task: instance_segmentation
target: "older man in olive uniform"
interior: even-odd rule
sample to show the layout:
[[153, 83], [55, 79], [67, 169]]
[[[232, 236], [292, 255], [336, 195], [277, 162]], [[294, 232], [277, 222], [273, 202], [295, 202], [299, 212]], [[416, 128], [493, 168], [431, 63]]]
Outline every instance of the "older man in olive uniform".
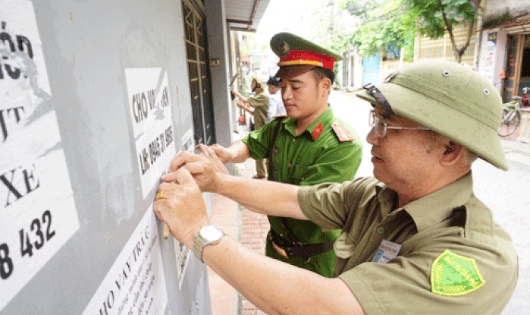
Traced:
[[[236, 105], [245, 110], [254, 116], [254, 126], [255, 130], [260, 130], [267, 122], [267, 116], [270, 97], [265, 93], [263, 85], [265, 85], [265, 83], [257, 77], [254, 77], [251, 82], [251, 86], [252, 92], [256, 93], [253, 97], [246, 98], [236, 91], [232, 92], [236, 98]], [[256, 159], [256, 174], [253, 178], [262, 179], [267, 178], [266, 159]]]
[[[272, 38], [270, 44], [273, 51], [280, 57], [279, 70], [275, 76], [281, 78], [282, 97], [288, 118], [274, 120], [259, 130], [252, 132], [245, 138], [232, 144], [227, 148], [212, 146], [223, 163], [234, 162], [242, 162], [248, 158], [261, 159], [269, 157], [269, 180], [303, 186], [326, 182], [341, 182], [353, 179], [361, 161], [362, 153], [362, 144], [354, 130], [343, 121], [334, 115], [328, 103], [328, 98], [334, 79], [333, 67], [334, 61], [342, 59], [339, 55], [292, 34], [280, 33]], [[340, 235], [340, 230], [322, 231], [321, 227], [309, 221], [269, 216], [271, 228], [266, 241], [266, 255], [273, 258], [316, 272], [327, 277], [333, 276], [335, 256], [333, 249], [333, 241]]]
[[[208, 160], [217, 161], [213, 153], [203, 156], [181, 153], [171, 167], [177, 170], [163, 179], [179, 183], [162, 183], [159, 188], [164, 196], [153, 204], [156, 215], [168, 224], [172, 234], [190, 248], [194, 248], [196, 255], [256, 305], [268, 313], [299, 314], [500, 314], [508, 302], [517, 282], [518, 268], [517, 256], [512, 240], [506, 231], [495, 222], [489, 209], [473, 194], [471, 165], [477, 156], [504, 170], [508, 168], [497, 131], [501, 121], [502, 105], [500, 95], [491, 83], [467, 66], [443, 60], [425, 60], [408, 65], [377, 86], [367, 85], [359, 96], [374, 105], [368, 142], [373, 145], [372, 152], [375, 178], [364, 178], [342, 184], [328, 183], [305, 188], [270, 182], [260, 182], [216, 173]], [[337, 277], [329, 279], [253, 254], [209, 223], [199, 189], [223, 194], [258, 212], [311, 220], [327, 229], [342, 228], [342, 233], [335, 243]]]

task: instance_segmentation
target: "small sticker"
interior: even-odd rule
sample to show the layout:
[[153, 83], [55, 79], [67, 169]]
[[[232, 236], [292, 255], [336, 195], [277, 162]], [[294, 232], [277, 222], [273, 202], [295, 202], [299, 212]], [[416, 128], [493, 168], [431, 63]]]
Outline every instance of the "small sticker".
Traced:
[[355, 140], [351, 134], [348, 130], [346, 130], [348, 129], [341, 124], [336, 122], [332, 124], [332, 127], [334, 131], [340, 142], [352, 141], [356, 141]]
[[377, 251], [372, 260], [372, 262], [380, 263], [381, 264], [385, 264], [389, 261], [394, 258], [398, 255], [402, 245], [390, 241], [384, 240], [383, 239]]
[[460, 296], [476, 290], [485, 284], [485, 281], [481, 275], [474, 259], [461, 256], [453, 253], [446, 249], [432, 264], [431, 275], [431, 291], [437, 294], [447, 296]]

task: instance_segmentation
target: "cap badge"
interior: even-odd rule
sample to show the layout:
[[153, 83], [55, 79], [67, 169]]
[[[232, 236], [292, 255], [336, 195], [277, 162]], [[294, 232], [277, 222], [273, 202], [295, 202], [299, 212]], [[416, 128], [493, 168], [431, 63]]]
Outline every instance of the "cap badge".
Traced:
[[289, 55], [290, 48], [289, 44], [284, 41], [280, 44], [279, 51], [280, 51], [280, 55], [284, 56], [285, 55]]

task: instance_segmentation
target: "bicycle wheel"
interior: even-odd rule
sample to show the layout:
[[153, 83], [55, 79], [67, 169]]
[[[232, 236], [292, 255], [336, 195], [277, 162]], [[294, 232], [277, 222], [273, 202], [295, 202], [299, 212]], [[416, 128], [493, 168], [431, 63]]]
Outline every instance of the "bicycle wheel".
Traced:
[[514, 133], [515, 131], [518, 127], [520, 123], [521, 119], [521, 115], [519, 111], [515, 111], [504, 109], [503, 110], [503, 117], [501, 125], [498, 130], [498, 134], [502, 137], [506, 137]]

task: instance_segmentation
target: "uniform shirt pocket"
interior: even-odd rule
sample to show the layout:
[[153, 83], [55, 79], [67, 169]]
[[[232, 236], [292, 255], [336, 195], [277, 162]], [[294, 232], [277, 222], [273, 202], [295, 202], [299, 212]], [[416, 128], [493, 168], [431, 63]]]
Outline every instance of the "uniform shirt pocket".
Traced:
[[296, 185], [300, 185], [300, 184], [305, 178], [308, 168], [307, 166], [302, 165], [298, 163], [294, 164], [296, 165], [290, 166], [294, 169], [291, 170], [292, 174], [291, 179], [292, 184]]

